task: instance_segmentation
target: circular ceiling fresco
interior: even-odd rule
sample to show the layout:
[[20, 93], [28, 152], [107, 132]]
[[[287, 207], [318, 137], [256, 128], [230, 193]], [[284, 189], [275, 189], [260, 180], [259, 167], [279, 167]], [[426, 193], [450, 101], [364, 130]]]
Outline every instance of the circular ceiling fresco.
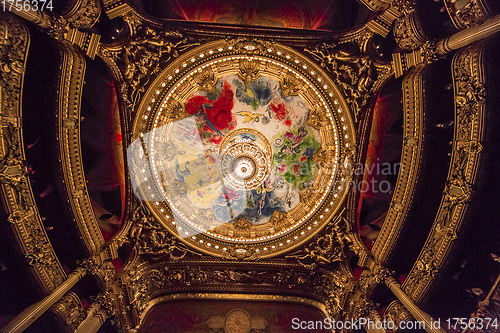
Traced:
[[187, 53], [172, 64], [152, 84], [140, 106], [133, 128], [134, 139], [128, 150], [128, 162], [135, 195], [147, 203], [163, 226], [188, 243], [205, 252], [231, 258], [252, 258], [273, 256], [299, 245], [319, 231], [340, 208], [350, 181], [350, 176], [343, 165], [349, 165], [354, 153], [354, 129], [346, 103], [327, 75], [317, 66], [300, 54], [282, 45], [256, 41], [235, 40], [209, 43]]

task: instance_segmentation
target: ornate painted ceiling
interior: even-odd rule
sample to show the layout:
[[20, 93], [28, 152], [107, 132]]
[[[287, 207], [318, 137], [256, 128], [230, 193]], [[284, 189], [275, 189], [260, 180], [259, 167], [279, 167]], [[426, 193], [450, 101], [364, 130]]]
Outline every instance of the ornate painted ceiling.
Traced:
[[[369, 320], [403, 323], [413, 320], [426, 324], [428, 333], [449, 331], [428, 326], [436, 319], [495, 316], [498, 287], [499, 227], [493, 223], [497, 179], [496, 146], [499, 125], [496, 75], [499, 44], [494, 34], [500, 27], [497, 5], [487, 0], [473, 1], [477, 6], [449, 1], [338, 1], [307, 3], [300, 1], [256, 2], [214, 1], [103, 1], [82, 0], [44, 12], [27, 7], [0, 14], [0, 106], [1, 133], [0, 188], [2, 203], [0, 282], [6, 291], [0, 300], [2, 332], [40, 331], [117, 332], [289, 332], [295, 317], [307, 322]], [[361, 327], [336, 331], [389, 332], [393, 329]], [[306, 331], [333, 331], [323, 327], [307, 327]]]

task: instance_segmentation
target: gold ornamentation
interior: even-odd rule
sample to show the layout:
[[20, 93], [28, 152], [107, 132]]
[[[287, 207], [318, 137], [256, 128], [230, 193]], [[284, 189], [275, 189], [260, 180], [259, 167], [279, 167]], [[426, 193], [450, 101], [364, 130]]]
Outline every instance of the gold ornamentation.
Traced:
[[359, 117], [360, 113], [364, 111], [371, 96], [374, 93], [373, 88], [378, 87], [377, 81], [379, 77], [382, 81], [386, 79], [384, 73], [388, 69], [384, 68], [377, 68], [368, 56], [360, 51], [354, 54], [350, 49], [350, 45], [340, 45], [323, 43], [304, 50], [312, 55], [311, 56], [319, 62], [322, 67], [331, 72], [334, 82], [343, 89], [345, 93], [348, 97], [347, 101], [353, 104], [356, 121]]
[[[319, 127], [326, 122], [320, 129], [322, 144], [326, 144], [329, 150], [338, 149], [338, 156], [346, 156], [346, 151], [355, 147], [355, 136], [348, 105], [324, 71], [301, 54], [285, 46], [278, 44], [239, 39], [212, 41], [185, 53], [176, 61], [162, 71], [143, 95], [147, 96], [140, 102], [132, 127], [133, 137], [139, 138], [141, 133], [146, 133], [158, 124], [162, 125], [165, 105], [172, 99], [183, 103], [182, 97], [195, 91], [195, 75], [202, 68], [209, 66], [217, 77], [237, 74], [242, 60], [258, 59], [260, 75], [281, 79], [286, 83], [285, 93], [292, 91], [302, 97], [311, 112], [310, 122]], [[335, 194], [326, 191], [334, 178], [341, 182], [349, 181], [347, 176], [319, 166], [318, 178], [308, 189], [300, 192], [301, 206], [287, 213], [287, 219], [278, 219], [279, 214], [266, 223], [239, 230], [232, 224], [216, 225], [212, 216], [202, 217], [206, 210], [190, 209], [180, 203], [178, 199], [171, 200], [167, 194], [167, 203], [161, 200], [157, 205], [146, 203], [161, 219], [160, 223], [173, 234], [177, 234], [179, 225], [184, 235], [184, 226], [195, 229], [197, 233], [196, 237], [185, 237], [182, 241], [201, 251], [225, 258], [249, 261], [286, 252], [289, 248], [298, 246], [325, 225], [338, 210], [347, 190], [347, 186]], [[253, 171], [268, 170], [267, 161], [262, 169], [252, 152], [251, 156], [237, 156], [242, 158], [225, 164], [226, 176], [220, 171], [225, 183], [227, 176], [236, 170], [241, 179], [252, 180]], [[175, 225], [165, 218], [165, 210], [170, 211], [170, 205], [180, 205], [176, 208], [181, 215], [175, 218]], [[157, 169], [160, 188], [172, 185], [172, 180], [164, 171]], [[242, 114], [235, 110], [239, 121], [247, 119], [250, 127], [256, 121], [253, 114]], [[274, 183], [264, 184], [259, 180], [254, 183], [256, 191], [265, 191]], [[318, 223], [313, 224], [307, 213], [313, 211], [318, 212]], [[147, 161], [144, 157], [133, 167], [147, 168]], [[281, 65], [294, 68], [294, 72], [288, 70], [288, 78]], [[154, 169], [156, 155], [148, 155]], [[303, 224], [312, 224], [310, 229], [306, 228], [298, 229]], [[219, 156], [231, 155], [235, 154], [219, 151]], [[151, 145], [144, 135], [144, 146]], [[333, 131], [333, 125], [337, 128], [338, 134], [334, 136]], [[304, 230], [304, 237], [294, 237]], [[325, 201], [336, 203], [325, 207]], [[177, 184], [174, 192], [181, 189], [181, 185]], [[137, 153], [141, 154], [140, 146], [137, 146]], [[317, 82], [322, 82], [323, 86], [317, 87]], [[265, 160], [273, 158], [264, 154]], [[246, 70], [251, 69], [242, 62]], [[338, 126], [343, 122], [346, 126]], [[307, 70], [302, 69], [306, 64]], [[227, 140], [227, 133], [223, 140]], [[307, 82], [313, 83], [310, 87]]]
[[339, 301], [346, 292], [347, 283], [350, 279], [341, 272], [331, 272], [323, 270], [309, 270], [297, 265], [289, 268], [285, 267], [256, 266], [240, 269], [230, 266], [208, 262], [191, 265], [182, 265], [177, 262], [159, 261], [146, 266], [141, 270], [130, 276], [126, 288], [129, 294], [134, 296], [132, 305], [142, 317], [145, 309], [151, 306], [151, 301], [162, 295], [181, 290], [198, 290], [202, 291], [219, 290], [223, 288], [228, 291], [255, 291], [259, 293], [280, 289], [285, 294], [307, 295], [323, 302], [331, 301], [332, 311], [337, 312], [339, 305]]
[[[272, 147], [268, 140], [263, 134], [256, 130], [249, 128], [240, 128], [226, 135], [222, 141], [219, 148], [220, 169], [223, 180], [233, 188], [249, 191], [254, 189], [262, 191], [268, 191], [262, 188], [262, 184], [269, 176], [271, 171], [272, 151]], [[255, 139], [248, 139], [244, 137], [250, 133]]]
[[188, 188], [187, 184], [179, 181], [175, 181], [167, 184], [164, 184], [164, 189], [167, 194], [170, 198], [182, 198], [186, 196]]
[[245, 58], [247, 59], [241, 59], [239, 65], [239, 69], [238, 73], [239, 77], [243, 79], [247, 84], [250, 84], [256, 79], [260, 76], [260, 63], [258, 60], [250, 58]]
[[28, 264], [40, 282], [45, 293], [49, 294], [61, 283], [66, 279], [66, 275], [58, 260], [45, 231], [42, 221], [34, 201], [30, 183], [27, 177], [27, 169], [25, 165], [20, 126], [22, 93], [21, 89], [24, 76], [24, 71], [29, 41], [28, 31], [22, 23], [11, 15], [0, 13], [0, 36], [6, 37], [0, 45], [0, 131], [1, 142], [0, 147], [0, 188], [9, 222], [12, 228], [12, 232], [22, 245], [20, 248]]
[[171, 260], [179, 260], [185, 257], [189, 253], [199, 255], [182, 244], [161, 225], [157, 222], [146, 207], [140, 204], [136, 208], [132, 217], [134, 221], [129, 234], [129, 238], [134, 241], [134, 246], [138, 255], [147, 254], [158, 256], [166, 256]]
[[395, 301], [391, 302], [384, 313], [384, 319], [388, 322], [393, 322], [395, 327], [398, 327], [401, 322], [405, 322], [412, 319], [413, 317], [412, 316], [399, 300], [393, 300]]
[[198, 85], [200, 90], [204, 90], [210, 92], [214, 92], [218, 79], [213, 72], [210, 66], [208, 66], [204, 68], [199, 70], [198, 71], [194, 76], [195, 81], [197, 85]]
[[273, 43], [259, 39], [252, 39], [252, 40], [245, 38], [238, 38], [230, 40], [228, 44], [233, 48], [235, 52], [246, 54], [250, 56], [257, 54], [262, 54], [267, 52], [273, 49]]
[[462, 6], [460, 6], [451, 0], [445, 0], [444, 3], [455, 27], [459, 29], [463, 29], [473, 27], [478, 25], [483, 22], [488, 18], [492, 16], [493, 13], [488, 10], [488, 6], [487, 1], [481, 0], [471, 0], [466, 3]]
[[238, 238], [246, 238], [250, 236], [251, 226], [252, 226], [250, 222], [249, 222], [244, 218], [240, 219], [234, 223], [234, 236]]
[[326, 110], [322, 107], [315, 107], [310, 110], [309, 113], [307, 120], [307, 125], [314, 127], [319, 130], [323, 128], [328, 125], [328, 120], [326, 117]]
[[420, 21], [415, 11], [413, 11], [405, 16], [399, 18], [395, 20], [393, 30], [395, 39], [398, 44], [402, 49], [407, 50], [414, 50], [422, 46], [427, 39], [423, 32]]
[[401, 160], [401, 164], [406, 166], [400, 172], [390, 207], [386, 215], [384, 223], [380, 232], [372, 248], [372, 253], [377, 262], [383, 262], [388, 254], [396, 239], [403, 222], [405, 215], [405, 209], [411, 200], [417, 173], [418, 163], [420, 156], [420, 148], [422, 141], [423, 116], [422, 83], [424, 70], [425, 66], [421, 65], [415, 68], [403, 79], [403, 102], [405, 122], [404, 132], [403, 136], [414, 140], [412, 145], [404, 145]]
[[455, 88], [455, 133], [450, 168], [440, 207], [436, 215], [432, 229], [417, 261], [403, 284], [402, 289], [414, 302], [418, 302], [433, 282], [453, 241], [457, 238], [457, 231], [463, 220], [464, 212], [467, 208], [472, 186], [475, 181], [477, 165], [480, 158], [480, 142], [482, 138], [482, 133], [484, 105], [484, 80], [482, 76], [482, 50], [484, 43], [479, 43], [460, 50], [455, 56], [452, 64]]
[[57, 303], [52, 306], [51, 311], [56, 312], [67, 324], [69, 328], [74, 332], [87, 316], [87, 312], [78, 296], [73, 292], [69, 292], [60, 299]]
[[[91, 256], [99, 253], [104, 245], [104, 240], [88, 194], [80, 147], [80, 129], [79, 124], [84, 75], [86, 66], [85, 59], [76, 46], [63, 40], [61, 44], [63, 55], [63, 62], [59, 95], [61, 100], [59, 107], [59, 137], [61, 156], [61, 163], [63, 170], [66, 187], [80, 233]], [[64, 126], [74, 121], [75, 126]]]
[[82, 29], [87, 29], [93, 26], [97, 21], [101, 13], [101, 8], [100, 1], [92, 0], [80, 0], [64, 17], [67, 21], [73, 28]]
[[[341, 262], [344, 258], [344, 243], [345, 239], [343, 236], [340, 241], [336, 232], [338, 230], [333, 226], [326, 229], [323, 235], [316, 236], [312, 242], [305, 246], [300, 250], [285, 257], [287, 258], [296, 259], [300, 264], [307, 268], [314, 269], [318, 263], [320, 265], [330, 264], [334, 262]], [[338, 225], [339, 220], [336, 221], [332, 221], [332, 225]]]
[[293, 95], [297, 95], [298, 93], [302, 88], [302, 82], [299, 77], [291, 72], [287, 72], [285, 76], [280, 82], [281, 90], [283, 97], [288, 97]]
[[[135, 34], [126, 45], [117, 51], [100, 46], [99, 53], [115, 71], [115, 74], [120, 78], [121, 84], [120, 90], [126, 107], [132, 112], [136, 112], [135, 107], [141, 97], [145, 91], [145, 88], [150, 82], [172, 58], [178, 57], [179, 52], [199, 43], [189, 44], [184, 36], [178, 32], [158, 30], [147, 25], [139, 20], [137, 23], [137, 29], [142, 33]], [[134, 13], [130, 15], [136, 17]], [[142, 25], [142, 29], [138, 29]]]
[[335, 160], [335, 152], [332, 150], [326, 150], [322, 149], [316, 153], [312, 158], [313, 162], [325, 169], [333, 169], [333, 164]]
[[270, 221], [272, 226], [276, 232], [278, 232], [285, 229], [290, 224], [288, 220], [287, 213], [278, 211], [275, 211], [272, 216]]
[[171, 99], [164, 108], [162, 116], [162, 124], [167, 124], [184, 118], [188, 116], [185, 109], [185, 105], [174, 99]]
[[94, 303], [89, 306], [92, 307], [97, 307], [99, 312], [103, 313], [105, 316], [105, 318], [109, 318], [115, 315], [116, 314], [116, 310], [115, 299], [110, 292], [106, 291], [95, 296], [90, 297], [93, 302]]

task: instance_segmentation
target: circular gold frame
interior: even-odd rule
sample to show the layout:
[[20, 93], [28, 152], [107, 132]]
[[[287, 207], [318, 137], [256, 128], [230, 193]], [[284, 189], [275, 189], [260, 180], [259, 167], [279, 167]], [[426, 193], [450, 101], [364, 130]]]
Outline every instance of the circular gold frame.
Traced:
[[[317, 65], [295, 50], [279, 44], [262, 41], [222, 40], [205, 44], [182, 55], [162, 72], [151, 85], [141, 102], [133, 126], [133, 138], [138, 140], [146, 133], [154, 133], [155, 128], [172, 122], [186, 115], [184, 106], [188, 97], [198, 89], [210, 90], [221, 76], [237, 74], [244, 80], [252, 80], [263, 74], [280, 81], [283, 95], [298, 95], [304, 100], [310, 109], [308, 124], [319, 130], [322, 144], [321, 150], [312, 158], [319, 168], [318, 175], [312, 189], [301, 192], [299, 205], [288, 213], [275, 212], [269, 222], [262, 225], [253, 226], [246, 219], [218, 227], [214, 230], [203, 230], [190, 223], [184, 217], [188, 215], [193, 220], [209, 220], [214, 217], [207, 211], [180, 211], [169, 204], [169, 200], [147, 201], [148, 206], [161, 224], [184, 242], [204, 252], [218, 256], [236, 259], [251, 259], [275, 256], [298, 246], [312, 237], [322, 229], [339, 210], [343, 203], [349, 187], [351, 174], [343, 165], [352, 165], [355, 152], [355, 132], [350, 110], [344, 98], [327, 74]], [[155, 180], [154, 198], [165, 198], [165, 181], [155, 170], [154, 157], [146, 156], [140, 162], [143, 168], [148, 168], [147, 175]], [[150, 151], [154, 151], [152, 138], [149, 143], [143, 143]]]

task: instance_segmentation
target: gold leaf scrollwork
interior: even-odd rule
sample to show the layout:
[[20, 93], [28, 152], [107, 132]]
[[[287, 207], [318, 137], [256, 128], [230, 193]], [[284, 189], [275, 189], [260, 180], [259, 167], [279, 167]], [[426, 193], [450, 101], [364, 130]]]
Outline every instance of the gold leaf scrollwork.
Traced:
[[323, 150], [323, 149], [313, 155], [312, 160], [318, 165], [326, 169], [332, 169], [333, 167], [334, 160], [335, 156], [335, 152], [332, 150]]
[[198, 85], [200, 90], [204, 90], [210, 92], [214, 92], [218, 80], [217, 78], [210, 67], [205, 67], [205, 68], [198, 70], [198, 71], [194, 76], [195, 81], [197, 85]]
[[58, 313], [66, 322], [71, 330], [74, 332], [86, 317], [86, 311], [82, 303], [77, 295], [73, 292], [69, 292], [60, 299], [57, 303], [53, 305], [51, 310]]
[[275, 211], [272, 216], [271, 221], [270, 219], [271, 224], [275, 230], [277, 232], [282, 230], [286, 228], [288, 225], [287, 213], [276, 211]]
[[327, 125], [328, 125], [328, 121], [325, 115], [325, 111], [327, 111], [323, 108], [322, 107], [318, 108], [312, 108], [309, 112], [309, 114], [307, 120], [307, 125], [320, 129]]
[[252, 226], [250, 222], [249, 222], [244, 218], [240, 219], [234, 223], [234, 236], [238, 238], [245, 238], [249, 236], [250, 236], [251, 226]]
[[252, 58], [248, 58], [244, 59], [241, 59], [239, 64], [239, 68], [238, 75], [248, 84], [250, 84], [256, 79], [260, 76], [260, 63], [256, 60]]
[[287, 97], [298, 94], [302, 87], [302, 82], [299, 77], [291, 72], [288, 72], [285, 76], [280, 82], [281, 89], [283, 97]]
[[187, 115], [184, 105], [178, 101], [174, 99], [171, 99], [167, 104], [164, 109], [164, 113], [162, 115], [162, 124], [166, 124], [175, 121], [185, 118]]

